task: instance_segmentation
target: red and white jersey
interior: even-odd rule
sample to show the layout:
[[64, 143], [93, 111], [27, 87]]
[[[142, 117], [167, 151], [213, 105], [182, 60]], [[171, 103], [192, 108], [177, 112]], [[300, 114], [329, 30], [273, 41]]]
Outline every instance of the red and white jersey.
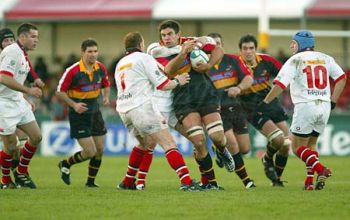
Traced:
[[[10, 76], [14, 78], [18, 83], [23, 84], [27, 77], [28, 73], [30, 70], [30, 66], [25, 56], [24, 52], [17, 43], [13, 43], [5, 48], [0, 55], [0, 74], [5, 74]], [[0, 99], [8, 99], [16, 101], [23, 99], [23, 93], [13, 90], [2, 84], [0, 84]]]
[[291, 98], [294, 104], [316, 100], [321, 100], [330, 102], [331, 93], [330, 86], [329, 77], [331, 77], [337, 82], [345, 77], [345, 73], [332, 57], [320, 52], [312, 51], [304, 51], [306, 52], [301, 52], [294, 55], [284, 64], [274, 81], [275, 84], [277, 84], [283, 88], [286, 88], [290, 83], [290, 90]]
[[134, 52], [127, 55], [121, 59], [116, 67], [115, 75], [115, 79], [118, 93], [117, 100], [117, 104], [116, 111], [124, 113], [134, 108], [135, 108], [152, 99], [153, 96], [156, 89], [160, 89], [170, 81], [159, 69], [156, 62], [154, 58], [147, 54], [140, 52]]
[[[153, 104], [158, 108], [160, 112], [171, 112], [173, 109], [172, 102], [173, 104], [173, 94], [171, 90], [165, 91], [160, 90], [156, 90], [153, 97]], [[157, 42], [149, 45], [147, 49], [147, 53], [157, 60], [159, 58], [167, 57], [173, 55], [179, 54], [181, 50], [181, 46], [179, 45], [169, 48], [162, 46]], [[164, 71], [164, 66], [160, 63], [157, 61], [158, 68], [159, 68]]]

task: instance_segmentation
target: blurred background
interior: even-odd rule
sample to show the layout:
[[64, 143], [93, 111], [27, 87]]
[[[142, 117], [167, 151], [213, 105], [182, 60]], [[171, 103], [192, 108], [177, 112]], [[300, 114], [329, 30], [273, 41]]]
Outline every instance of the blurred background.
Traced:
[[[225, 43], [224, 48], [227, 53], [239, 54], [238, 41], [241, 36], [248, 33], [256, 35], [259, 40], [259, 51], [270, 54], [283, 62], [290, 57], [291, 53], [289, 47], [292, 35], [299, 29], [310, 29], [316, 37], [316, 50], [324, 52], [334, 57], [347, 73], [348, 81], [346, 88], [342, 95], [326, 129], [319, 140], [318, 147], [321, 154], [345, 156], [350, 154], [350, 57], [350, 0], [187, 0], [61, 0], [57, 1], [45, 0], [0, 0], [0, 26], [10, 28], [15, 32], [19, 24], [26, 22], [31, 22], [38, 26], [40, 42], [37, 49], [29, 54], [31, 60], [37, 73], [46, 84], [42, 100], [35, 100], [38, 108], [35, 113], [43, 132], [43, 141], [41, 145], [41, 154], [46, 155], [66, 155], [79, 148], [76, 142], [71, 140], [69, 136], [69, 127], [67, 121], [67, 108], [58, 101], [54, 94], [59, 79], [66, 68], [80, 59], [80, 45], [82, 41], [90, 37], [95, 38], [99, 44], [99, 60], [105, 64], [109, 71], [112, 85], [111, 106], [103, 108], [103, 114], [109, 129], [106, 140], [106, 155], [127, 154], [132, 147], [134, 141], [122, 125], [115, 109], [114, 68], [123, 53], [123, 36], [130, 31], [140, 31], [145, 38], [146, 45], [158, 41], [157, 26], [163, 19], [174, 19], [180, 21], [182, 25], [182, 35], [187, 36], [197, 36], [206, 35], [211, 32], [218, 32], [222, 34]], [[265, 148], [266, 140], [260, 135], [251, 129], [251, 138], [253, 147], [251, 155], [256, 155]], [[182, 152], [191, 156], [192, 150], [190, 143], [185, 139], [173, 132]], [[293, 107], [287, 91], [281, 99], [287, 112], [291, 114]]]

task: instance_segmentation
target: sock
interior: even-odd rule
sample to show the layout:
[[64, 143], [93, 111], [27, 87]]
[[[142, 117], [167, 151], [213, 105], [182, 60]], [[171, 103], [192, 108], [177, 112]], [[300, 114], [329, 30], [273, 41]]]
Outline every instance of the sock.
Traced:
[[266, 152], [264, 156], [265, 160], [272, 161], [273, 159], [274, 154], [278, 151], [272, 147], [270, 143], [268, 143], [266, 148]]
[[173, 148], [164, 153], [166, 157], [170, 166], [175, 170], [182, 184], [191, 185], [192, 183], [192, 181], [189, 174], [189, 171], [186, 165], [182, 156], [178, 150]]
[[196, 161], [199, 166], [199, 170], [201, 175], [201, 182], [204, 186], [205, 185], [209, 183], [208, 178], [204, 170], [200, 165], [201, 161], [200, 162], [197, 158]]
[[242, 181], [244, 185], [246, 185], [251, 181], [246, 171], [243, 159], [240, 153], [238, 152], [237, 154], [233, 155], [232, 156], [234, 160], [236, 166], [235, 168], [235, 172], [237, 175]]
[[153, 151], [148, 149], [145, 153], [142, 161], [139, 168], [138, 176], [137, 181], [137, 185], [141, 184], [145, 185], [145, 180], [152, 162], [153, 158]]
[[129, 160], [127, 172], [123, 180], [124, 185], [128, 187], [130, 187], [135, 181], [135, 176], [137, 173], [140, 165], [143, 159], [145, 152], [145, 151], [135, 146], [131, 152], [129, 158]]
[[301, 160], [305, 162], [306, 166], [311, 166], [313, 170], [314, 170], [319, 174], [321, 173], [324, 168], [324, 166], [319, 162], [316, 151], [311, 150], [308, 148], [304, 146], [301, 146], [297, 149], [296, 154]]
[[11, 169], [14, 170], [15, 170], [19, 164], [19, 159], [14, 159], [12, 160]]
[[280, 178], [281, 177], [287, 163], [288, 157], [285, 156], [278, 153], [277, 152], [275, 159], [275, 169], [279, 180]]
[[[306, 184], [304, 185], [313, 185], [314, 173], [314, 171], [311, 166], [306, 166], [307, 175], [304, 183]], [[317, 151], [313, 151], [316, 155], [316, 156], [318, 160], [318, 153]]]
[[18, 167], [17, 168], [18, 173], [22, 173], [21, 174], [29, 172], [28, 171], [28, 167], [31, 160], [37, 149], [36, 147], [30, 145], [27, 141], [22, 149], [20, 158]]
[[75, 164], [80, 163], [89, 159], [90, 158], [86, 158], [86, 159], [82, 157], [81, 152], [80, 150], [78, 153], [77, 151], [74, 155], [70, 156], [67, 160], [64, 160], [64, 165], [67, 165], [68, 168], [71, 168], [69, 167]]
[[203, 184], [207, 184], [209, 183], [215, 186], [217, 186], [217, 184], [215, 174], [213, 167], [212, 159], [208, 152], [205, 158], [204, 158], [201, 160], [197, 160], [198, 165], [199, 163], [199, 168], [201, 172], [201, 174], [205, 175], [206, 178], [204, 178], [205, 183], [204, 181], [203, 183], [203, 179], [202, 177], [202, 182]]
[[306, 166], [307, 175], [304, 183], [305, 187], [307, 185], [313, 185], [314, 172], [311, 166]]
[[0, 154], [0, 160], [2, 176], [1, 182], [4, 184], [12, 182], [12, 180], [10, 174], [10, 169], [12, 160], [12, 156], [7, 154], [3, 151], [1, 151]]
[[90, 159], [88, 170], [88, 174], [87, 183], [92, 183], [90, 184], [94, 183], [95, 179], [101, 165], [102, 160], [97, 160], [96, 157], [94, 157]]

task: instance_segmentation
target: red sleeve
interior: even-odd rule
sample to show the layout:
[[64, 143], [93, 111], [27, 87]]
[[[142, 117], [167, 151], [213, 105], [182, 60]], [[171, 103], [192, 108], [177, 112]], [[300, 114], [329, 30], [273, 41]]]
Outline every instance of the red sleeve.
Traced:
[[341, 76], [334, 80], [335, 84], [336, 84], [341, 80], [344, 78], [346, 78], [346, 74], [345, 73], [341, 75]]
[[159, 90], [161, 90], [165, 85], [169, 83], [170, 80], [168, 79], [166, 80], [156, 88]]
[[63, 74], [59, 82], [57, 89], [58, 92], [65, 92], [69, 90], [72, 82], [72, 80], [74, 76], [79, 70], [79, 62], [78, 64], [74, 66], [67, 69], [66, 70]]
[[273, 84], [277, 85], [283, 89], [283, 90], [286, 89], [286, 86], [281, 82], [275, 79], [273, 82]]
[[14, 74], [11, 72], [2, 70], [1, 72], [0, 70], [0, 74], [7, 75], [13, 77]]
[[108, 77], [109, 73], [108, 75], [108, 72], [105, 67], [102, 63], [99, 63], [100, 67], [103, 71], [105, 73], [102, 79], [102, 88], [110, 87], [110, 83]]

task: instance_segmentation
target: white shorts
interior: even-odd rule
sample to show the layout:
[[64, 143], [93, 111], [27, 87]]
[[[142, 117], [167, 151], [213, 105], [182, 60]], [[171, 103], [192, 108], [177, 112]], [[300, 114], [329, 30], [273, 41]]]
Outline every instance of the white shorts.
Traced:
[[153, 106], [151, 102], [147, 102], [125, 113], [119, 113], [121, 119], [127, 128], [135, 137], [138, 136], [144, 137], [146, 135], [155, 133], [167, 128], [168, 128], [167, 122], [160, 112], [155, 108]]
[[177, 117], [176, 119], [175, 112], [173, 111], [169, 112], [161, 112], [161, 113], [165, 119], [167, 123], [169, 126], [170, 127], [174, 129], [175, 129], [175, 127], [178, 122]]
[[305, 103], [299, 103], [295, 104], [293, 117], [291, 127], [290, 129], [292, 133], [301, 134], [310, 134], [314, 131], [319, 132], [317, 133], [322, 133], [328, 121], [330, 114], [330, 102], [318, 100], [314, 100], [316, 101], [312, 101]]
[[15, 132], [17, 125], [22, 125], [27, 124], [33, 121], [35, 121], [35, 117], [31, 109], [31, 105], [25, 100], [23, 98], [23, 100], [16, 102], [9, 100], [0, 100], [0, 134], [3, 135], [9, 135], [15, 133]]

